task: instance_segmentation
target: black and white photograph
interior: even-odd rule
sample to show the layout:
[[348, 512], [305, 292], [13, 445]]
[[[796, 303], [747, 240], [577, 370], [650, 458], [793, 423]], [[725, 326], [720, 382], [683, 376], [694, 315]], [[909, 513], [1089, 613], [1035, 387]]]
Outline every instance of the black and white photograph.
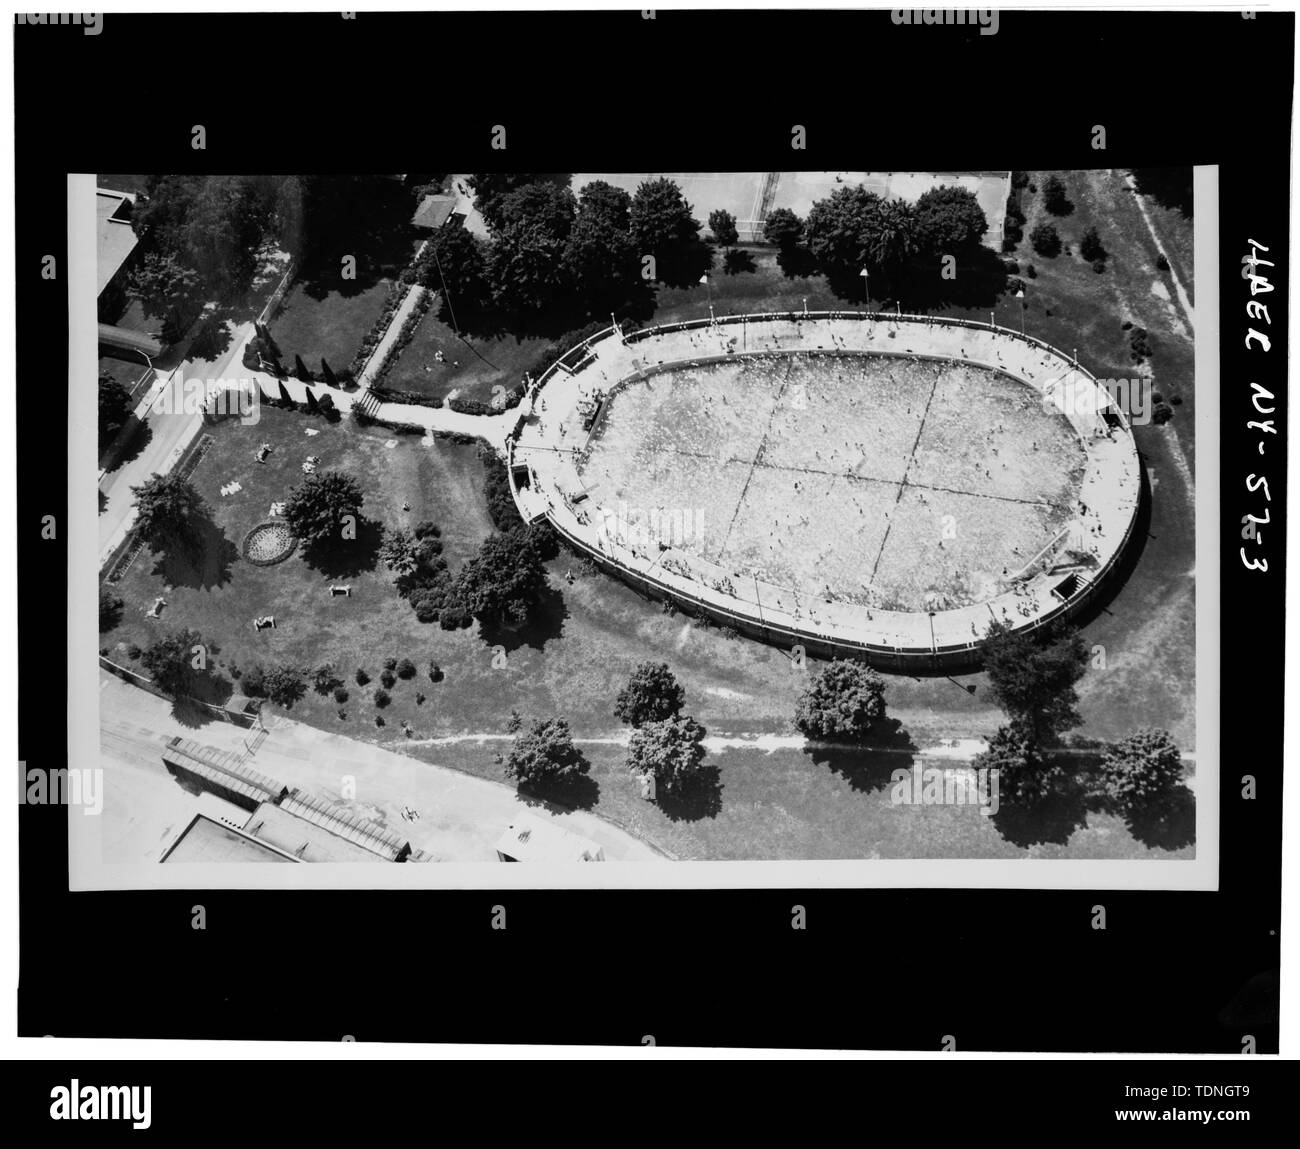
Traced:
[[[1272, 8], [938, 8], [485, 3], [327, 9], [232, 0], [185, 9], [140, 0], [103, 13], [10, 13], [0, 113], [7, 167], [0, 458], [11, 494], [0, 571], [0, 715], [20, 775], [11, 841], [15, 1089], [36, 1123], [110, 1121], [178, 1140], [248, 1060], [313, 1061], [321, 1119], [350, 1098], [373, 1138], [378, 1105], [435, 1094], [383, 1060], [871, 1059], [882, 1090], [916, 1091], [914, 1059], [964, 1062], [1033, 1060], [998, 1118], [1009, 1135], [1071, 1120], [1089, 1136], [1125, 1123], [1243, 1124], [1282, 1104], [1276, 1062], [1293, 1046], [1282, 873], [1296, 846], [1284, 812], [1288, 701], [1288, 401], [1295, 2]], [[282, 1090], [239, 1087], [245, 1127], [292, 1131]]]
[[[193, 881], [195, 864], [607, 862], [581, 881], [673, 885], [673, 862], [888, 862], [887, 882], [983, 874], [994, 884], [1053, 885], [1104, 859], [1125, 884], [1187, 888], [1213, 855], [1217, 762], [1198, 730], [1197, 689], [1212, 691], [1216, 667], [1197, 665], [1198, 605], [1214, 598], [1197, 551], [1197, 463], [1214, 457], [1217, 388], [1196, 385], [1215, 338], [1197, 324], [1197, 213], [1214, 219], [1214, 169], [1148, 168], [1075, 171], [476, 173], [260, 176], [98, 175], [70, 179], [71, 210], [94, 220], [98, 388], [98, 767], [85, 863], [143, 884]], [[872, 885], [872, 865], [820, 871]], [[389, 880], [440, 883], [437, 874], [406, 871]], [[300, 881], [264, 868], [258, 882]]]

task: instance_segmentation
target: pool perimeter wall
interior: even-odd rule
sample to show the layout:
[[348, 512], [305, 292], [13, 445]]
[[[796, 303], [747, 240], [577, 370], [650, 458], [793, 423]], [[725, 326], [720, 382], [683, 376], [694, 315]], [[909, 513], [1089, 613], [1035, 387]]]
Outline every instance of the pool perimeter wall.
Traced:
[[[546, 520], [580, 554], [643, 594], [763, 642], [821, 657], [856, 657], [882, 668], [911, 672], [962, 669], [979, 664], [979, 641], [994, 618], [1026, 631], [1075, 615], [1107, 589], [1132, 536], [1142, 490], [1141, 464], [1126, 416], [1095, 378], [1072, 357], [1035, 338], [995, 325], [930, 317], [859, 312], [796, 312], [704, 319], [628, 332], [611, 326], [565, 354], [529, 390], [506, 446], [511, 488], [524, 521]], [[752, 580], [670, 547], [639, 550], [607, 535], [593, 514], [574, 456], [583, 452], [599, 419], [585, 420], [579, 405], [607, 401], [617, 386], [665, 370], [750, 356], [797, 353], [907, 356], [977, 365], [1013, 377], [1046, 397], [1060, 393], [1060, 380], [1068, 380], [1071, 402], [1057, 407], [1081, 438], [1088, 458], [1084, 478], [1093, 551], [1089, 564], [1065, 569], [1055, 562], [1061, 549], [1039, 555], [1009, 580], [1014, 585], [991, 600], [942, 611], [889, 611]]]

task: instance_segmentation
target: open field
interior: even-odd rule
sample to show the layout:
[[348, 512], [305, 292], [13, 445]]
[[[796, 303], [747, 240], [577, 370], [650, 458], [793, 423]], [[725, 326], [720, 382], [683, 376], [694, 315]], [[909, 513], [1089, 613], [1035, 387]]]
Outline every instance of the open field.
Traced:
[[620, 388], [609, 404], [581, 468], [584, 484], [609, 513], [628, 505], [641, 520], [657, 512], [692, 526], [686, 538], [661, 539], [735, 574], [893, 610], [945, 609], [991, 598], [1073, 518], [1085, 451], [1064, 419], [1045, 410], [1033, 390], [999, 373], [958, 363], [863, 355], [828, 354], [745, 358], [722, 364], [672, 370]]

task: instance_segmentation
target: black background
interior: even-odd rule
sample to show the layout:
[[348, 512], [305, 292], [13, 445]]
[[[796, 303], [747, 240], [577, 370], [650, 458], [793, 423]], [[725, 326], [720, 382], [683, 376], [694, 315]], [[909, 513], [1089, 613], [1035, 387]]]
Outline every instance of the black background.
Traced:
[[[21, 1035], [631, 1044], [889, 1048], [934, 1050], [951, 1034], [959, 1049], [1240, 1053], [1243, 1033], [1274, 1053], [1280, 918], [1283, 530], [1265, 528], [1268, 574], [1244, 572], [1237, 554], [1240, 515], [1261, 510], [1244, 476], [1268, 474], [1273, 520], [1285, 522], [1283, 438], [1257, 458], [1248, 381], [1284, 388], [1293, 19], [1290, 15], [1001, 13], [997, 36], [959, 27], [894, 27], [887, 13], [680, 12], [612, 13], [213, 15], [107, 15], [99, 37], [75, 27], [16, 27], [18, 462], [20, 759], [49, 770], [64, 766], [67, 538], [40, 540], [41, 515], [66, 516], [66, 283], [39, 278], [43, 254], [66, 266], [66, 172], [242, 172], [462, 170], [1050, 169], [1220, 164], [1223, 522], [1221, 892], [1211, 893], [904, 891], [309, 893], [164, 892], [68, 894], [64, 809], [21, 807]], [[1272, 353], [1245, 352], [1247, 286], [1239, 276], [1248, 236], [1273, 249]], [[1259, 778], [1259, 800], [1239, 799], [1241, 774]], [[488, 149], [492, 124], [508, 127], [508, 151]], [[489, 929], [491, 906], [508, 906], [509, 930]], [[791, 125], [807, 127], [807, 151], [790, 151]], [[807, 906], [808, 930], [790, 929], [792, 904]], [[206, 125], [207, 152], [190, 150], [192, 125]], [[206, 905], [208, 929], [191, 930], [190, 906]], [[1090, 928], [1095, 903], [1107, 906], [1108, 929]], [[1091, 149], [1096, 124], [1106, 125], [1107, 151]], [[89, 390], [77, 418], [94, 418]]]

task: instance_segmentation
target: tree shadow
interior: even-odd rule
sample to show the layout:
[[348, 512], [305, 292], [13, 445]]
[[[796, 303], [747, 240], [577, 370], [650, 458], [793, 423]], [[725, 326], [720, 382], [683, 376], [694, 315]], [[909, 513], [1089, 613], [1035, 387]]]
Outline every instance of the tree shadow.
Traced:
[[912, 266], [901, 287], [904, 309], [923, 311], [944, 307], [974, 308], [995, 306], [1007, 291], [1009, 273], [1001, 256], [983, 245], [957, 255], [955, 278], [944, 279], [939, 261], [927, 266]]
[[708, 243], [697, 239], [659, 258], [656, 269], [658, 281], [669, 287], [691, 287], [696, 285], [704, 274], [713, 268], [714, 250]]
[[106, 470], [111, 474], [140, 455], [152, 440], [153, 436], [152, 427], [132, 412], [128, 417], [118, 442], [116, 453], [104, 459]]
[[1087, 790], [1072, 778], [1070, 768], [1066, 766], [1059, 780], [1049, 785], [1045, 793], [1036, 798], [1016, 797], [1003, 793], [999, 793], [999, 809], [989, 817], [1003, 838], [1015, 845], [1025, 847], [1043, 843], [1066, 844], [1076, 830], [1086, 825], [1089, 807]]
[[313, 543], [300, 549], [304, 562], [326, 578], [347, 578], [374, 570], [378, 561], [378, 552], [383, 540], [383, 523], [361, 516], [358, 521], [355, 539], [332, 539]]
[[102, 514], [107, 510], [109, 503], [108, 497], [101, 488], [98, 492], [98, 513]]
[[776, 259], [777, 265], [786, 278], [808, 278], [818, 273], [817, 261], [806, 247], [799, 245], [791, 247], [779, 249]]
[[675, 793], [658, 792], [655, 801], [662, 813], [671, 821], [696, 821], [716, 818], [722, 809], [722, 786], [719, 767], [705, 760], [685, 788]]
[[600, 784], [588, 774], [584, 773], [563, 781], [548, 783], [538, 783], [517, 786], [518, 797], [528, 806], [541, 807], [553, 814], [561, 814], [579, 810], [591, 810], [599, 800]]
[[193, 360], [214, 361], [231, 347], [233, 340], [233, 334], [229, 325], [215, 317], [204, 325], [191, 342], [187, 351], [187, 358]]
[[230, 581], [232, 566], [240, 552], [208, 514], [202, 514], [191, 518], [192, 544], [187, 548], [154, 553], [157, 559], [152, 573], [162, 578], [166, 584], [201, 589], [210, 589], [224, 585]]
[[747, 250], [739, 248], [733, 248], [726, 251], [723, 262], [724, 273], [729, 276], [746, 273], [753, 273], [758, 269], [752, 254]]
[[548, 641], [561, 637], [569, 612], [561, 592], [549, 582], [542, 594], [527, 623], [515, 628], [498, 622], [480, 621], [480, 637], [490, 646], [503, 646], [508, 653], [527, 647], [541, 651]]
[[896, 718], [888, 717], [877, 722], [865, 741], [858, 745], [818, 743], [806, 747], [804, 752], [817, 766], [825, 766], [845, 779], [852, 790], [867, 793], [883, 790], [890, 785], [894, 771], [911, 769], [915, 761], [916, 746], [909, 733]]
[[1126, 820], [1130, 832], [1136, 840], [1149, 847], [1173, 851], [1193, 844], [1195, 840], [1195, 799], [1190, 789], [1180, 784], [1159, 800], [1140, 810], [1129, 813]]
[[233, 685], [227, 678], [209, 669], [191, 677], [187, 687], [188, 694], [173, 700], [171, 715], [179, 723], [193, 730], [221, 720], [208, 706], [225, 707], [234, 693]]

